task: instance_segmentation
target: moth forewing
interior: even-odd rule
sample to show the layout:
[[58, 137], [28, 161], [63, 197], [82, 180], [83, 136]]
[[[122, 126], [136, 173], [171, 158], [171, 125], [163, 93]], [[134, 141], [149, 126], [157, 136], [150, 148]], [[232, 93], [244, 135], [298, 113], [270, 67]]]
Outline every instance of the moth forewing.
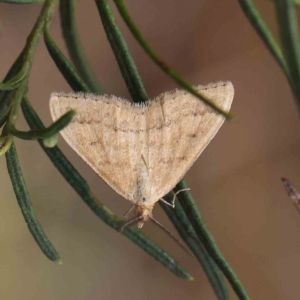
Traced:
[[[60, 132], [67, 142], [94, 170], [101, 178], [119, 194], [134, 204], [137, 217], [129, 221], [128, 225], [138, 222], [140, 228], [145, 220], [151, 219], [153, 206], [178, 183], [213, 138], [224, 121], [224, 117], [214, 111], [188, 92], [181, 90], [177, 90], [170, 92], [166, 92], [144, 104], [135, 104], [123, 99], [112, 96], [99, 96], [91, 94], [75, 93], [66, 94], [62, 93], [52, 93], [50, 100], [50, 111], [54, 121], [71, 109], [75, 109], [78, 113], [69, 125]], [[201, 86], [193, 87], [223, 110], [228, 112], [234, 96], [234, 89], [231, 82], [219, 82]]]

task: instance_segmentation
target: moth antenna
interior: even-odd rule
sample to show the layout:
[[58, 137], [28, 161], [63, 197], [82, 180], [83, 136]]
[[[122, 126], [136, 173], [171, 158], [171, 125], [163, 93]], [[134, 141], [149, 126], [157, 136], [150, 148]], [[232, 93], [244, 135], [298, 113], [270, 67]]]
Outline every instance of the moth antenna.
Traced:
[[133, 225], [138, 222], [142, 219], [143, 219], [143, 216], [141, 215], [139, 216], [138, 216], [134, 218], [133, 218], [122, 225], [118, 231], [121, 233], [125, 230], [123, 229], [126, 229], [128, 226]]
[[150, 217], [150, 220], [155, 224], [165, 231], [168, 235], [184, 249], [187, 253], [193, 257], [195, 257], [191, 251], [178, 239], [167, 229], [158, 221], [152, 217]]

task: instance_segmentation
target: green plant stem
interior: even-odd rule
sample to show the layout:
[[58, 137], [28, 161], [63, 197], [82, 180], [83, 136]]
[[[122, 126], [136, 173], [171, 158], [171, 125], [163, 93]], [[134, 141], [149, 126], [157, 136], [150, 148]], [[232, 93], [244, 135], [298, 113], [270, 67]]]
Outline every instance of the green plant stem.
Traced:
[[44, 5], [40, 14], [30, 34], [27, 39], [26, 45], [21, 54], [23, 56], [19, 56], [15, 64], [14, 64], [9, 72], [13, 73], [11, 69], [16, 69], [17, 64], [21, 67], [20, 71], [21, 70], [26, 67], [27, 73], [25, 77], [21, 82], [19, 86], [16, 90], [15, 96], [12, 99], [12, 108], [10, 113], [8, 122], [10, 123], [8, 126], [14, 125], [17, 119], [18, 111], [21, 102], [23, 97], [27, 91], [28, 78], [32, 63], [39, 40], [43, 32], [44, 27], [46, 19], [51, 19], [54, 13], [57, 4], [57, 0], [47, 0]]
[[8, 134], [6, 135], [2, 135], [0, 138], [0, 157], [6, 153], [10, 148], [13, 142], [13, 138], [12, 135]]
[[8, 170], [17, 199], [19, 205], [25, 220], [32, 235], [43, 252], [49, 259], [55, 262], [60, 263], [60, 259], [59, 255], [54, 248], [43, 231], [35, 216], [31, 201], [28, 193], [22, 173], [20, 167], [15, 147], [13, 143], [12, 143], [9, 149], [6, 153], [7, 168]]
[[140, 45], [153, 61], [168, 75], [178, 84], [183, 88], [189, 92], [219, 113], [223, 115], [227, 118], [231, 118], [232, 116], [217, 106], [206, 97], [197, 91], [177, 74], [174, 70], [169, 67], [155, 52], [144, 38], [139, 30], [132, 20], [123, 1], [124, 0], [114, 0], [115, 4], [117, 7], [124, 21], [135, 38]]
[[276, 10], [279, 27], [279, 31], [283, 49], [287, 63], [289, 67], [292, 79], [294, 83], [294, 92], [298, 101], [298, 107], [300, 104], [300, 46], [297, 17], [296, 12], [295, 4], [293, 0], [275, 0], [274, 2]]
[[27, 39], [26, 45], [22, 53], [23, 53], [23, 63], [28, 62], [31, 66], [35, 53], [39, 40], [43, 33], [46, 20], [48, 20], [52, 19], [58, 2], [58, 0], [46, 0], [46, 1], [38, 18], [30, 34]]
[[[25, 48], [24, 48], [16, 60], [13, 64], [3, 80], [3, 84], [5, 84], [11, 80], [13, 80], [19, 74], [24, 72], [21, 70], [26, 70], [26, 72], [25, 76], [20, 83], [24, 80], [28, 81], [27, 76], [30, 70], [30, 64], [27, 62], [23, 63], [23, 57], [25, 52]], [[13, 91], [9, 90], [8, 91], [0, 90], [0, 125], [3, 126], [3, 125], [6, 121], [8, 116], [9, 116], [11, 109], [15, 104], [13, 100], [14, 95], [16, 91], [14, 89]]]
[[[23, 56], [24, 48], [23, 50], [15, 61], [6, 75], [3, 81], [3, 83], [5, 83], [10, 80], [19, 73], [23, 66]], [[0, 111], [1, 119], [2, 121], [2, 116], [6, 114], [7, 116], [7, 110], [10, 105], [10, 95], [11, 95], [13, 91], [9, 90], [9, 91], [0, 90]]]
[[82, 78], [89, 87], [93, 91], [98, 94], [102, 94], [103, 92], [100, 86], [96, 77], [93, 72], [87, 59], [84, 53], [76, 27], [75, 16], [75, 5], [74, 0], [61, 0], [60, 3], [60, 14], [61, 26], [65, 42], [71, 59], [75, 66], [77, 70], [81, 75]]
[[27, 92], [27, 79], [20, 84], [18, 88], [14, 90], [14, 92], [12, 96], [11, 105], [11, 111], [10, 109], [8, 120], [6, 124], [6, 127], [10, 126], [14, 126], [14, 123], [15, 125], [17, 119], [19, 106], [21, 102], [23, 97]]
[[0, 92], [0, 120], [2, 126], [5, 121], [8, 115], [10, 125], [14, 125], [17, 119], [18, 109], [24, 95], [27, 91], [28, 78], [34, 56], [41, 35], [42, 35], [46, 18], [51, 19], [54, 13], [57, 4], [57, 0], [47, 0], [43, 7], [39, 16], [30, 34], [27, 39], [26, 45], [10, 69], [7, 75], [5, 76], [3, 84], [6, 84], [15, 78], [21, 77], [21, 79], [18, 83], [18, 88], [11, 92]]
[[145, 102], [148, 100], [148, 96], [145, 90], [142, 82], [137, 70], [137, 68], [128, 49], [127, 45], [116, 23], [109, 5], [107, 0], [95, 0], [102, 22], [105, 31], [109, 42], [111, 46], [119, 66], [121, 72], [133, 101], [137, 103], [141, 102]]
[[[50, 148], [45, 147], [41, 141], [38, 141], [40, 145], [61, 174], [93, 212], [103, 221], [109, 226], [117, 231], [124, 222], [118, 218], [93, 195], [88, 184], [75, 168], [72, 165], [57, 146]], [[181, 278], [192, 280], [192, 277], [168, 254], [146, 237], [138, 230], [134, 228], [128, 228], [121, 233], [124, 235], [161, 263], [168, 269], [176, 275]], [[22, 102], [22, 109], [26, 120], [32, 130], [41, 130], [45, 127], [35, 112], [26, 98]]]
[[58, 134], [60, 130], [64, 128], [69, 124], [76, 113], [73, 109], [65, 114], [47, 128], [46, 128], [39, 130], [20, 131], [16, 129], [12, 123], [8, 123], [7, 129], [10, 134], [21, 139], [28, 140], [32, 140], [48, 138]]
[[[217, 299], [222, 300], [229, 300], [229, 296], [228, 291], [221, 272], [207, 252], [195, 232], [180, 203], [177, 201], [174, 209], [160, 201], [160, 205], [174, 225], [181, 237], [193, 252], [200, 263], [216, 295]], [[163, 198], [171, 203], [174, 194], [170, 193]]]
[[[236, 294], [240, 300], [248, 300], [250, 299], [245, 290], [242, 284], [235, 273], [230, 266], [219, 250], [217, 245], [212, 236], [207, 229], [203, 219], [192, 196], [189, 192], [182, 192], [177, 195], [178, 199], [190, 221], [198, 237], [211, 257], [226, 277]], [[174, 190], [175, 192], [183, 189], [188, 188], [183, 180], [179, 182]]]
[[28, 73], [29, 65], [28, 63], [25, 63], [17, 74], [12, 78], [3, 83], [0, 83], [0, 90], [2, 90], [6, 91], [11, 90], [17, 88]]

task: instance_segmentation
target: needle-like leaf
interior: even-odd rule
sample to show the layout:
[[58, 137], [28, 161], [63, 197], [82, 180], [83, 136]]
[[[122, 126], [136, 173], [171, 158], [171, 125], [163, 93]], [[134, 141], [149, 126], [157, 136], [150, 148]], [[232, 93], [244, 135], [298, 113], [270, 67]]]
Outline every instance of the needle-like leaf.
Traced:
[[55, 262], [60, 263], [60, 259], [59, 255], [51, 244], [37, 220], [34, 211], [25, 183], [19, 163], [16, 150], [14, 144], [12, 144], [6, 154], [7, 167], [16, 196], [21, 210], [25, 220], [29, 229], [40, 248], [47, 257], [51, 260]]
[[[193, 89], [193, 87], [189, 84], [161, 59], [155, 52], [150, 45], [144, 38], [139, 30], [132, 20], [123, 1], [124, 0], [114, 0], [115, 3], [124, 21], [135, 38], [140, 45], [152, 60], [170, 77], [178, 84], [183, 88], [189, 92], [219, 113], [223, 115], [229, 119], [232, 117], [230, 113], [225, 112], [225, 111], [218, 107], [202, 94]], [[105, 1], [98, 0], [97, 3], [103, 3], [103, 6]]]

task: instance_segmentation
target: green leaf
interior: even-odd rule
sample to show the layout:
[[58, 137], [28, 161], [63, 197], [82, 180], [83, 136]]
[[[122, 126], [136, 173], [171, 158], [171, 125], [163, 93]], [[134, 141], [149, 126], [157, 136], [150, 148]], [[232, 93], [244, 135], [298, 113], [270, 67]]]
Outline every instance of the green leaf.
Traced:
[[139, 75], [135, 64], [129, 51], [126, 43], [119, 28], [116, 23], [109, 5], [107, 0], [95, 0], [102, 22], [105, 31], [109, 42], [113, 51], [121, 72], [133, 101], [137, 103], [141, 102], [145, 102], [148, 100], [148, 96], [144, 88], [143, 84]]
[[[40, 145], [61, 174], [93, 212], [103, 221], [109, 226], [117, 231], [124, 222], [116, 216], [97, 199], [92, 193], [89, 186], [85, 180], [72, 165], [57, 146], [51, 148], [47, 148], [39, 141]], [[163, 264], [163, 265], [177, 276], [185, 279], [192, 280], [192, 277], [167, 253], [149, 239], [143, 235], [140, 231], [135, 228], [128, 228], [121, 233], [124, 235], [136, 244], [154, 258]], [[44, 126], [26, 98], [22, 102], [22, 109], [26, 120], [32, 130], [40, 130], [44, 128]]]
[[27, 80], [23, 80], [18, 88], [14, 90], [10, 102], [11, 108], [6, 126], [13, 126], [16, 122], [18, 116], [18, 112], [19, 106], [22, 100], [22, 99], [27, 92]]
[[0, 83], [0, 90], [2, 90], [6, 91], [11, 90], [17, 88], [24, 79], [28, 73], [29, 69], [29, 64], [26, 62], [18, 73], [12, 78], [3, 83]]
[[[11, 107], [12, 108], [11, 98], [12, 94], [16, 91], [1, 91], [0, 89], [0, 125], [2, 126], [10, 112]], [[22, 68], [23, 64], [23, 54], [24, 50], [23, 50], [18, 57], [14, 63], [11, 67], [4, 79], [3, 82], [4, 83], [8, 81], [18, 74]]]
[[25, 183], [19, 163], [15, 147], [13, 143], [12, 143], [9, 149], [6, 153], [7, 168], [8, 170], [15, 194], [16, 194], [17, 200], [24, 218], [30, 231], [40, 248], [47, 257], [51, 260], [55, 262], [60, 263], [60, 259], [59, 255], [51, 244], [37, 220], [34, 211]]
[[[184, 80], [172, 69], [159, 57], [148, 43], [144, 38], [139, 30], [132, 20], [129, 14], [123, 1], [121, 0], [114, 0], [115, 4], [117, 7], [124, 21], [135, 38], [140, 45], [152, 60], [170, 77], [178, 84], [183, 88], [212, 108], [217, 112], [223, 115], [227, 118], [231, 118], [232, 116], [217, 106], [206, 97], [197, 91], [190, 85]], [[105, 1], [99, 1], [103, 3]]]
[[295, 84], [294, 84], [290, 69], [281, 49], [274, 36], [262, 18], [255, 6], [252, 0], [239, 0], [239, 3], [243, 11], [251, 24], [261, 38], [264, 43], [284, 72], [294, 93], [296, 94]]
[[57, 144], [58, 140], [58, 134], [54, 135], [53, 135], [49, 137], [44, 137], [42, 140], [43, 143], [45, 147], [51, 148], [55, 146]]
[[[161, 206], [169, 218], [172, 222], [179, 233], [181, 237], [190, 248], [200, 263], [218, 299], [221, 300], [228, 300], [229, 296], [228, 291], [221, 272], [209, 255], [203, 245], [198, 238], [191, 224], [180, 203], [177, 201], [174, 209], [159, 201]], [[170, 203], [171, 203], [174, 194], [170, 193], [163, 198]]]
[[11, 100], [11, 94], [7, 94], [6, 97], [4, 97], [2, 104], [5, 104], [5, 106], [1, 107], [0, 112], [0, 127], [1, 127], [5, 124], [7, 120], [11, 110], [13, 106], [13, 104]]
[[44, 40], [49, 53], [51, 57], [60, 71], [64, 77], [65, 79], [75, 92], [83, 91], [88, 92], [92, 92], [92, 91], [82, 79], [80, 76], [73, 67], [68, 61], [65, 57], [61, 51], [57, 46], [51, 36], [47, 28], [45, 28], [44, 36]]
[[60, 2], [60, 14], [61, 26], [64, 38], [70, 57], [78, 72], [82, 78], [89, 87], [93, 92], [98, 94], [102, 94], [103, 92], [100, 86], [97, 78], [94, 74], [86, 57], [76, 28], [75, 15], [75, 5], [74, 0], [65, 0]]
[[6, 153], [8, 151], [11, 146], [13, 142], [13, 137], [9, 134], [5, 134], [4, 136], [2, 132], [2, 136], [0, 136], [0, 157]]
[[[204, 246], [206, 250], [211, 257], [226, 277], [231, 285], [236, 294], [240, 300], [248, 300], [250, 299], [245, 290], [242, 284], [228, 263], [219, 250], [217, 245], [212, 236], [206, 227], [201, 215], [194, 200], [192, 196], [188, 191], [183, 193], [179, 193], [177, 196], [182, 207], [189, 219], [198, 237]], [[188, 188], [183, 180], [176, 185], [175, 191], [176, 191]]]
[[289, 67], [290, 72], [293, 84], [294, 82], [293, 89], [295, 94], [298, 101], [298, 105], [300, 105], [300, 42], [299, 37], [297, 17], [295, 5], [293, 0], [275, 0], [274, 2], [277, 14], [277, 18], [279, 26], [279, 31], [283, 49], [286, 60]]
[[50, 139], [57, 135], [59, 131], [66, 127], [69, 124], [76, 113], [74, 110], [72, 110], [66, 113], [51, 125], [47, 128], [46, 128], [39, 130], [20, 131], [16, 129], [12, 123], [8, 123], [6, 127], [7, 131], [12, 135], [21, 139], [27, 140], [46, 139]]

